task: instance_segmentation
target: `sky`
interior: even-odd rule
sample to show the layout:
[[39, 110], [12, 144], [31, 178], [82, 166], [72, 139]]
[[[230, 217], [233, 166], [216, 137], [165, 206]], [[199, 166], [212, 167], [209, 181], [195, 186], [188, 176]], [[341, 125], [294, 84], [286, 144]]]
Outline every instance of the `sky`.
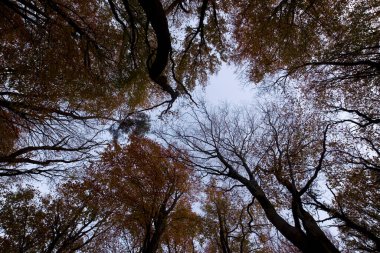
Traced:
[[237, 68], [233, 66], [228, 66], [224, 64], [218, 73], [210, 78], [208, 85], [204, 88], [199, 88], [195, 91], [195, 95], [199, 93], [204, 95], [206, 101], [214, 105], [226, 102], [230, 104], [236, 105], [249, 104], [255, 99], [256, 93], [254, 84], [243, 83], [245, 82], [239, 76], [236, 72]]

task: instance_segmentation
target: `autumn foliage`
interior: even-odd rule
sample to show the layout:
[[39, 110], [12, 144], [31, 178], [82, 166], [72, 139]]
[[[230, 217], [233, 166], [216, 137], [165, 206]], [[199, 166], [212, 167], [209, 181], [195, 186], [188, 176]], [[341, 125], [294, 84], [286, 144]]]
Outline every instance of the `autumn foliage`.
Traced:
[[[193, 219], [194, 215], [191, 210], [191, 206], [189, 201], [194, 190], [191, 183], [192, 168], [183, 164], [180, 159], [182, 154], [161, 146], [157, 143], [144, 137], [131, 136], [129, 145], [122, 147], [110, 147], [102, 156], [101, 162], [90, 167], [87, 175], [79, 185], [73, 187], [79, 187], [80, 191], [89, 191], [96, 201], [114, 210], [111, 218], [115, 225], [111, 231], [113, 237], [123, 238], [123, 234], [128, 234], [130, 238], [125, 238], [129, 243], [130, 250], [145, 252], [154, 252], [159, 249], [164, 236], [175, 239], [171, 237], [181, 235], [174, 233], [176, 224], [185, 224]], [[172, 236], [166, 234], [173, 230]], [[185, 243], [178, 237], [179, 243]]]
[[[242, 1], [220, 0], [91, 0], [87, 1], [57, 0], [3, 0], [0, 4], [0, 252], [134, 252], [138, 253], [219, 252], [308, 252], [380, 252], [380, 127], [380, 2], [376, 0], [260, 0]], [[252, 107], [213, 107], [193, 96], [192, 91], [201, 89], [223, 65], [237, 68], [240, 80], [259, 88]], [[44, 185], [37, 180], [53, 179]]]

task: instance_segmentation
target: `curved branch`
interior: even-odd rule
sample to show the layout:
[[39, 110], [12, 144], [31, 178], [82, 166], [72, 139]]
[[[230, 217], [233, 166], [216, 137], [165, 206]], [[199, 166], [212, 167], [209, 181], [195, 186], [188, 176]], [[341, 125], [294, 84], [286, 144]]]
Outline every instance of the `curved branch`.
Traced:
[[159, 0], [139, 0], [139, 2], [144, 11], [147, 16], [147, 18], [153, 29], [156, 36], [157, 41], [157, 45], [155, 57], [153, 63], [148, 64], [149, 77], [156, 83], [161, 86], [163, 90], [170, 94], [172, 103], [178, 97], [179, 93], [172, 88], [168, 83], [167, 78], [162, 74], [168, 64], [169, 55], [171, 51], [171, 41], [167, 18], [166, 17], [164, 8]]

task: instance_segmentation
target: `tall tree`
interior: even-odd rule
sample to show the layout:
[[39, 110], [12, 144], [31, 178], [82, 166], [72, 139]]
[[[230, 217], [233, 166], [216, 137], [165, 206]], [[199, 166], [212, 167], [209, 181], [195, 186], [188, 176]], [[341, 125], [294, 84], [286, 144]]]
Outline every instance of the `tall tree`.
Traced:
[[[164, 147], [155, 142], [144, 137], [131, 136], [130, 143], [124, 147], [117, 146], [106, 151], [102, 156], [102, 161], [98, 164], [93, 165], [88, 171], [83, 180], [76, 184], [82, 192], [89, 192], [98, 202], [115, 210], [112, 216], [114, 223], [111, 237], [122, 239], [124, 234], [129, 242], [129, 250], [141, 252], [157, 252], [160, 248], [165, 234], [175, 231], [174, 227], [181, 223], [186, 225], [186, 220], [192, 220], [194, 215], [191, 210], [189, 199], [192, 189], [191, 178], [192, 168], [181, 163], [178, 159], [181, 154], [169, 148]], [[172, 233], [173, 238], [166, 238], [171, 241], [176, 236]]]
[[356, 157], [366, 155], [358, 153], [354, 145], [358, 141], [372, 152], [378, 152], [378, 129], [380, 113], [379, 109], [380, 47], [379, 43], [380, 33], [378, 18], [380, 5], [378, 1], [331, 1], [327, 0], [313, 1], [259, 1], [239, 2], [233, 17], [234, 37], [237, 44], [237, 50], [233, 58], [237, 64], [247, 64], [247, 74], [250, 80], [282, 83], [284, 87], [295, 86], [302, 93], [302, 97], [315, 102], [315, 106], [321, 110], [330, 112], [333, 119], [342, 124], [342, 128], [350, 128], [349, 135], [341, 135], [341, 139], [349, 138], [351, 150], [345, 149], [345, 156], [350, 155], [352, 160]]
[[[327, 127], [320, 123], [317, 116], [311, 112], [306, 114], [302, 107], [280, 105], [284, 108], [274, 107], [265, 111], [261, 120], [252, 116], [249, 112], [245, 114], [239, 110], [231, 111], [226, 109], [211, 113], [204, 109], [200, 114], [193, 114], [194, 122], [188, 124], [193, 127], [187, 128], [181, 125], [174, 133], [174, 138], [182, 143], [193, 159], [187, 161], [202, 171], [229, 179], [232, 184], [241, 184], [246, 188], [260, 205], [267, 218], [280, 233], [303, 252], [339, 252], [320, 226], [305, 202], [308, 198], [306, 193], [317, 185], [318, 177], [325, 165], [327, 149]], [[280, 214], [287, 211], [291, 216], [292, 220], [287, 219]]]
[[[86, 160], [100, 143], [97, 135], [110, 124], [117, 149], [106, 151], [102, 162], [92, 166], [93, 174], [100, 180], [86, 178], [83, 182], [100, 199], [113, 199], [115, 191], [130, 205], [118, 217], [132, 226], [112, 229], [116, 235], [127, 234], [136, 250], [155, 251], [164, 237], [168, 250], [189, 249], [197, 229], [177, 237], [164, 232], [174, 214], [197, 223], [181, 185], [167, 183], [159, 169], [146, 161], [154, 161], [158, 164], [168, 162], [184, 171], [187, 166], [174, 159], [153, 159], [142, 151], [181, 157], [182, 153], [167, 149], [140, 136], [147, 130], [147, 118], [142, 114], [130, 114], [139, 109], [145, 110], [166, 104], [168, 110], [179, 96], [189, 93], [197, 85], [203, 85], [210, 74], [215, 73], [222, 60], [244, 65], [249, 81], [282, 83], [288, 92], [295, 93], [303, 100], [312, 101], [316, 109], [286, 105], [266, 108], [259, 119], [249, 115], [224, 119], [203, 110], [203, 117], [194, 114], [197, 131], [177, 135], [196, 157], [194, 161], [184, 155], [183, 160], [208, 173], [221, 176], [229, 182], [242, 184], [260, 205], [271, 223], [288, 239], [304, 252], [337, 252], [336, 247], [320, 227], [312, 208], [326, 212], [340, 229], [348, 248], [366, 251], [378, 251], [380, 246], [378, 223], [379, 139], [380, 28], [378, 19], [380, 4], [377, 0], [327, 0], [233, 1], [136, 0], [44, 1], [4, 0], [0, 4], [0, 176], [44, 174], [51, 175], [64, 168], [63, 164]], [[132, 143], [125, 148], [117, 147], [119, 131], [132, 132]], [[325, 185], [333, 197], [330, 201], [323, 200], [321, 185]], [[155, 195], [155, 204], [139, 200], [145, 194]], [[154, 173], [141, 169], [143, 176], [134, 174], [134, 168], [156, 168]], [[119, 182], [129, 182], [131, 196], [127, 196]], [[331, 118], [328, 124], [321, 123], [317, 110]], [[103, 175], [100, 168], [118, 174], [117, 179]], [[124, 179], [120, 166], [132, 165]], [[135, 157], [143, 155], [145, 161], [141, 162]], [[136, 233], [144, 227], [144, 236]], [[133, 162], [124, 152], [137, 159]], [[368, 200], [360, 199], [362, 193]]]
[[269, 227], [263, 224], [263, 220], [259, 213], [253, 207], [253, 203], [245, 203], [239, 192], [231, 190], [228, 191], [221, 188], [217, 188], [214, 182], [206, 191], [207, 198], [203, 203], [202, 210], [204, 214], [203, 220], [204, 224], [204, 237], [208, 240], [205, 247], [207, 252], [218, 252], [225, 253], [240, 252], [240, 253], [257, 251], [261, 249], [266, 240], [264, 233], [269, 231]]
[[362, 252], [376, 252], [380, 250], [380, 219], [379, 212], [380, 208], [379, 204], [380, 197], [379, 184], [379, 180], [377, 172], [364, 169], [361, 164], [352, 166], [350, 163], [338, 164], [345, 169], [340, 168], [336, 168], [328, 173], [330, 179], [326, 187], [333, 196], [334, 200], [333, 203], [329, 203], [320, 196], [320, 198], [313, 193], [309, 194], [314, 201], [314, 205], [321, 210], [328, 213], [329, 217], [339, 229], [341, 240], [347, 244], [345, 248], [356, 250]]
[[[214, 53], [212, 49], [224, 50], [222, 39], [224, 35], [224, 18], [215, 2], [203, 1], [189, 3], [185, 1], [116, 1], [112, 0], [105, 2], [96, 0], [89, 2], [36, 1], [30, 2], [9, 0], [2, 2], [1, 9], [3, 15], [1, 24], [5, 34], [3, 41], [5, 55], [3, 72], [5, 77], [11, 78], [9, 83], [13, 86], [17, 84], [27, 85], [30, 77], [36, 89], [42, 85], [54, 94], [69, 98], [71, 103], [87, 94], [100, 99], [116, 94], [116, 87], [134, 86], [131, 95], [145, 94], [153, 97], [155, 92], [151, 87], [149, 79], [174, 99], [188, 88], [193, 88], [197, 79], [207, 79], [207, 73], [215, 71], [221, 53]], [[194, 27], [188, 23], [182, 26], [177, 21], [197, 20]], [[185, 38], [172, 42], [172, 33], [177, 33]], [[62, 83], [63, 89], [58, 90], [58, 83]], [[145, 95], [142, 100], [149, 100]], [[78, 82], [82, 84], [79, 91]], [[114, 104], [118, 101], [107, 101]]]
[[[40, 167], [59, 162], [77, 161], [84, 152], [88, 153], [93, 144], [94, 134], [79, 142], [80, 135], [75, 135], [79, 123], [85, 133], [91, 130], [88, 126], [99, 125], [99, 121], [88, 121], [97, 117], [102, 120], [111, 119], [117, 113], [121, 118], [116, 117], [121, 125], [124, 121], [125, 116], [142, 107], [147, 108], [167, 104], [169, 109], [176, 98], [182, 94], [186, 94], [198, 84], [204, 84], [210, 74], [216, 71], [225, 53], [225, 16], [215, 3], [207, 0], [197, 2], [177, 1], [121, 1], [117, 0], [101, 1], [29, 1], [7, 0], [0, 3], [1, 56], [0, 65], [0, 128], [11, 132], [6, 136], [2, 136], [4, 141], [0, 155], [0, 164], [3, 176], [39, 173], [46, 171]], [[26, 164], [39, 166], [39, 169], [18, 169]], [[66, 152], [71, 159], [59, 157]]]
[[53, 195], [41, 196], [40, 192], [30, 187], [20, 187], [16, 189], [8, 189], [2, 193], [1, 199], [0, 220], [0, 225], [2, 232], [0, 239], [0, 248], [2, 252], [73, 252], [84, 248], [91, 243], [94, 238], [101, 235], [108, 229], [110, 212], [105, 208], [101, 209], [89, 200], [85, 201], [83, 198], [77, 198], [77, 194], [69, 190], [59, 192], [54, 197]]
[[[7, 149], [2, 159], [5, 168], [13, 164], [23, 164], [38, 152], [59, 150], [74, 149], [61, 137], [67, 124], [56, 130], [56, 126], [75, 119], [88, 119], [86, 114], [97, 117], [108, 117], [119, 108], [124, 116], [139, 106], [167, 104], [169, 108], [179, 95], [186, 94], [198, 84], [204, 84], [209, 74], [214, 73], [222, 60], [232, 60], [239, 64], [246, 64], [250, 80], [258, 81], [279, 74], [302, 81], [298, 84], [322, 107], [346, 112], [364, 122], [378, 123], [377, 101], [379, 70], [379, 25], [377, 21], [379, 2], [374, 0], [366, 1], [347, 0], [338, 2], [329, 0], [313, 1], [265, 1], [257, 0], [248, 2], [214, 1], [123, 1], [119, 0], [80, 2], [7, 0], [2, 2], [0, 26], [3, 34], [1, 41], [1, 78], [0, 119], [1, 128], [8, 129], [13, 133], [4, 138]], [[25, 137], [37, 132], [42, 127], [47, 127], [58, 137], [48, 143], [42, 143], [43, 148], [33, 144], [49, 138], [40, 134], [25, 143]], [[65, 159], [40, 159], [36, 162], [44, 164]], [[74, 146], [80, 150], [86, 141]], [[71, 132], [62, 137], [71, 137]], [[162, 100], [168, 94], [168, 100]]]
[[[379, 25], [377, 21], [379, 1], [356, 1], [346, 0], [337, 2], [328, 0], [312, 1], [295, 1], [291, 0], [275, 1], [265, 1], [257, 0], [255, 1], [237, 3], [233, 18], [234, 38], [238, 45], [235, 60], [240, 63], [248, 62], [249, 66], [249, 77], [253, 80], [260, 81], [266, 75], [285, 70], [289, 74], [299, 71], [306, 79], [323, 80], [333, 83], [366, 80], [370, 81], [378, 78], [379, 64]], [[330, 73], [335, 73], [335, 77], [327, 77]], [[315, 75], [307, 75], [308, 70]]]
[[165, 232], [162, 237], [161, 249], [159, 252], [175, 253], [184, 252], [189, 252], [193, 253], [202, 252], [202, 249], [200, 249], [200, 245], [202, 225], [202, 220], [197, 212], [192, 211], [192, 204], [194, 204], [194, 199], [185, 202], [179, 203], [178, 207], [173, 212], [170, 216], [168, 220], [167, 228]]

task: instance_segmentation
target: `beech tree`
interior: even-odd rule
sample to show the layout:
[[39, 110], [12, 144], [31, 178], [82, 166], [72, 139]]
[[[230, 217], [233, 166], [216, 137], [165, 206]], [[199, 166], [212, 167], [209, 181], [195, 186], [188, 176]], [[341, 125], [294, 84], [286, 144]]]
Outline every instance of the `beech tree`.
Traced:
[[[92, 148], [95, 134], [81, 141], [75, 133], [79, 126], [70, 126], [80, 123], [83, 132], [88, 132], [102, 121], [88, 121], [91, 119], [110, 120], [114, 123], [122, 125], [126, 117], [138, 109], [167, 105], [168, 110], [179, 95], [188, 94], [198, 84], [204, 84], [210, 74], [215, 73], [222, 58], [226, 55], [224, 10], [217, 8], [217, 3], [205, 0], [197, 2], [177, 1], [85, 1], [81, 2], [59, 1], [27, 1], [9, 0], [0, 2], [1, 55], [0, 66], [0, 129], [11, 132], [1, 137], [4, 142], [0, 156], [3, 177], [21, 174], [36, 174], [47, 172], [46, 165], [60, 163], [74, 162], [83, 159], [82, 153], [88, 154]], [[33, 164], [40, 168], [23, 169]], [[67, 157], [61, 157], [65, 152]]]
[[[246, 66], [248, 79], [258, 82], [282, 84], [286, 91], [289, 86], [296, 87], [296, 92], [302, 92], [301, 99], [313, 101], [315, 107], [324, 112], [334, 122], [330, 130], [334, 136], [335, 144], [329, 148], [334, 154], [334, 163], [326, 171], [331, 181], [326, 186], [334, 197], [334, 204], [329, 204], [315, 193], [311, 194], [316, 206], [330, 214], [329, 219], [333, 219], [341, 230], [343, 239], [355, 250], [372, 252], [377, 251], [379, 234], [377, 230], [378, 222], [376, 215], [370, 215], [379, 208], [372, 201], [377, 198], [378, 189], [375, 182], [378, 177], [379, 159], [379, 124], [378, 96], [379, 90], [379, 24], [377, 20], [379, 15], [379, 1], [251, 1], [238, 3], [234, 17], [234, 37], [238, 46], [233, 58], [236, 63]], [[360, 184], [356, 191], [351, 185]], [[360, 195], [369, 197], [363, 199]], [[288, 92], [295, 92], [293, 88]]]
[[1, 197], [0, 220], [0, 227], [2, 231], [0, 238], [0, 248], [2, 252], [73, 252], [84, 248], [91, 243], [94, 238], [100, 235], [108, 228], [109, 222], [109, 212], [104, 208], [100, 208], [87, 199], [87, 202], [82, 198], [77, 198], [75, 192], [68, 191], [59, 193], [54, 196], [50, 195], [42, 196], [39, 191], [30, 187], [19, 187], [16, 189], [4, 189]]
[[[339, 178], [335, 177], [332, 181], [331, 185], [327, 185], [334, 196], [334, 203], [330, 204], [312, 194], [315, 206], [329, 214], [331, 220], [333, 220], [340, 232], [340, 236], [347, 244], [346, 248], [349, 250], [352, 249], [362, 252], [375, 252], [379, 251], [380, 233], [379, 228], [380, 218], [378, 214], [379, 206], [379, 191], [378, 182], [375, 173], [357, 169], [352, 171], [345, 171], [346, 174], [340, 173]], [[343, 187], [336, 187], [341, 184]], [[333, 187], [338, 189], [332, 190]]]
[[[370, 151], [377, 146], [368, 144], [376, 140], [377, 135], [367, 136], [366, 131], [352, 134], [351, 138], [364, 142], [354, 143], [349, 137], [344, 138], [346, 134], [350, 135], [356, 127], [351, 127], [342, 132], [342, 123], [329, 120], [309, 103], [295, 99], [286, 99], [278, 105], [266, 105], [255, 111], [245, 108], [230, 109], [224, 107], [212, 112], [203, 107], [190, 113], [191, 120], [183, 118], [185, 122], [167, 133], [163, 130], [162, 137], [168, 141], [173, 138], [175, 147], [185, 149], [191, 156], [184, 161], [195, 166], [200, 173], [206, 173], [232, 185], [243, 187], [248, 191], [264, 212], [269, 222], [288, 240], [300, 250], [304, 252], [336, 252], [340, 249], [367, 251], [376, 251], [379, 237], [378, 228], [378, 188], [377, 153]], [[327, 220], [340, 229], [344, 245], [333, 239], [323, 225]], [[319, 220], [320, 213], [328, 214], [326, 219]], [[297, 240], [298, 236], [303, 237], [300, 244]]]
[[[129, 104], [147, 104], [156, 93], [160, 93], [154, 84], [169, 96], [172, 103], [177, 96], [193, 88], [197, 80], [206, 80], [208, 74], [215, 71], [223, 54], [224, 23], [223, 10], [217, 7], [216, 2], [202, 1], [197, 2], [177, 1], [98, 1], [86, 2], [38, 1], [29, 2], [8, 0], [1, 3], [2, 27], [6, 33], [3, 42], [5, 55], [3, 72], [8, 84], [17, 89], [17, 84], [26, 87], [33, 85], [36, 89], [44, 87], [53, 97], [45, 96], [50, 101], [56, 98], [63, 98], [74, 105], [81, 99], [92, 106], [100, 105], [103, 111], [110, 106], [118, 104], [117, 97], [129, 100]], [[184, 38], [172, 38], [172, 33], [181, 34]], [[81, 101], [81, 108], [96, 109], [86, 105]], [[190, 25], [189, 20], [198, 21], [195, 26]], [[108, 106], [104, 106], [103, 102], [108, 102]], [[113, 96], [113, 101], [106, 98]], [[77, 89], [80, 82], [81, 88]]]
[[333, 149], [334, 155], [334, 163], [327, 172], [329, 181], [325, 186], [333, 196], [334, 203], [328, 203], [321, 197], [311, 194], [310, 195], [314, 201], [315, 206], [328, 213], [339, 229], [344, 240], [348, 242], [349, 247], [359, 251], [374, 252], [379, 250], [380, 235], [379, 230], [378, 202], [379, 198], [379, 172], [377, 168], [379, 164], [378, 153], [374, 152], [377, 148], [377, 134], [376, 127], [370, 126], [363, 130], [354, 124], [341, 126], [343, 124], [338, 124], [338, 133], [335, 133]]
[[[282, 105], [283, 109], [275, 107], [265, 110], [262, 119], [256, 118], [248, 112], [221, 110], [211, 114], [205, 109], [197, 114], [193, 114], [194, 121], [189, 124], [195, 126], [188, 128], [181, 126], [174, 132], [173, 137], [184, 145], [179, 148], [184, 148], [190, 153], [192, 158], [187, 161], [200, 170], [213, 175], [219, 175], [229, 180], [234, 184], [240, 184], [246, 188], [262, 208], [269, 222], [286, 238], [303, 252], [340, 252], [337, 248], [329, 239], [318, 223], [311, 210], [305, 202], [308, 198], [306, 194], [317, 186], [319, 174], [324, 170], [327, 161], [327, 136], [328, 126], [324, 126], [314, 113], [304, 113], [300, 106], [288, 107]], [[292, 221], [282, 216], [280, 210], [288, 212], [291, 217]]]
[[[379, 115], [378, 103], [380, 64], [379, 44], [380, 34], [378, 18], [380, 5], [378, 1], [323, 1], [260, 1], [239, 2], [233, 15], [234, 28], [234, 37], [237, 44], [237, 50], [233, 58], [236, 63], [246, 66], [248, 80], [267, 83], [281, 83], [285, 89], [290, 86], [297, 87], [297, 92], [302, 92], [302, 97], [307, 100], [314, 101], [316, 107], [322, 111], [331, 113], [331, 118], [342, 124], [342, 128], [350, 129], [347, 135], [341, 135], [341, 141], [345, 142], [352, 150], [345, 150], [344, 156], [356, 160], [366, 154], [358, 154], [354, 144], [358, 142], [368, 148], [367, 154], [377, 151]], [[345, 138], [353, 143], [348, 143]], [[368, 162], [372, 159], [364, 159]]]
[[[76, 149], [80, 154], [88, 140], [75, 144], [66, 142], [74, 135], [63, 130], [68, 126], [62, 122], [92, 118], [111, 119], [110, 115], [120, 114], [115, 120], [121, 124], [127, 115], [142, 107], [146, 109], [165, 104], [168, 110], [179, 95], [189, 94], [196, 85], [204, 85], [209, 75], [215, 73], [222, 61], [231, 62], [244, 66], [249, 79], [257, 82], [283, 76], [279, 80], [296, 80], [299, 87], [322, 108], [343, 111], [365, 122], [378, 123], [379, 44], [378, 1], [373, 0], [363, 1], [346, 0], [337, 2], [328, 0], [312, 1], [268, 1], [232, 2], [227, 0], [175, 1], [121, 1], [117, 0], [81, 2], [59, 1], [28, 1], [9, 0], [1, 2], [0, 9], [1, 15], [0, 26], [3, 35], [1, 39], [1, 79], [0, 122], [2, 129], [8, 129], [11, 133], [3, 138], [8, 148], [2, 156], [2, 166], [7, 169], [16, 164], [32, 163], [34, 157], [49, 150], [54, 155], [48, 159], [36, 159], [35, 163], [44, 165], [58, 161], [65, 162], [69, 160], [55, 157], [63, 151]], [[52, 131], [41, 138], [39, 129], [48, 127]], [[4, 175], [18, 174], [17, 170], [9, 174], [4, 171]], [[61, 136], [52, 140], [52, 135]], [[92, 126], [98, 123], [90, 122]]]
[[[99, 203], [114, 210], [112, 216], [113, 226], [108, 234], [111, 238], [115, 238], [114, 242], [101, 238], [97, 250], [116, 248], [114, 250], [127, 250], [133, 252], [157, 252], [161, 247], [163, 243], [167, 243], [168, 247], [172, 247], [172, 242], [180, 244], [180, 240], [188, 240], [179, 234], [175, 234], [178, 230], [177, 226], [196, 223], [196, 215], [191, 211], [190, 198], [193, 187], [191, 181], [192, 168], [182, 163], [177, 159], [181, 154], [169, 148], [164, 147], [155, 142], [144, 137], [131, 136], [129, 144], [124, 147], [117, 146], [109, 149], [102, 155], [102, 161], [90, 167], [84, 178], [75, 184], [79, 192], [88, 192]], [[188, 247], [185, 242], [181, 242], [183, 247]], [[122, 248], [117, 248], [122, 241]]]
[[184, 203], [180, 203], [174, 212], [170, 215], [167, 228], [165, 232], [162, 237], [161, 250], [158, 252], [191, 252], [193, 253], [202, 252], [202, 248], [199, 247], [200, 241], [201, 243], [202, 220], [198, 213], [197, 213], [192, 210], [192, 204], [195, 202], [190, 200]]
[[[85, 218], [87, 214], [76, 201], [89, 206], [88, 193], [112, 209], [112, 222], [118, 221], [101, 240], [92, 240], [86, 251], [126, 250], [147, 252], [164, 251], [197, 251], [194, 242], [199, 234], [199, 217], [191, 211], [191, 168], [196, 167], [199, 172], [218, 177], [225, 183], [245, 188], [273, 226], [302, 252], [335, 252], [339, 250], [380, 251], [379, 206], [380, 131], [379, 90], [380, 57], [379, 0], [268, 0], [237, 1], [223, 0], [131, 0], [101, 0], [79, 1], [47, 0], [5, 0], [0, 3], [0, 176], [41, 175], [53, 176], [66, 169], [81, 166], [100, 151], [101, 145], [112, 140], [102, 137], [103, 130], [110, 130], [114, 146], [102, 154], [101, 161], [91, 163], [88, 176], [63, 186], [81, 192], [73, 206], [68, 193], [61, 193], [69, 202], [64, 209], [77, 210]], [[165, 147], [142, 136], [150, 128], [145, 111], [162, 106], [167, 113], [179, 96], [184, 96], [195, 102], [190, 93], [196, 86], [205, 85], [208, 77], [217, 72], [222, 61], [237, 64], [251, 83], [278, 86], [300, 100], [300, 105], [288, 103], [264, 108], [259, 116], [236, 111], [232, 117], [227, 109], [211, 114], [200, 105], [200, 114], [194, 112], [190, 131], [185, 125], [173, 135], [189, 153]], [[40, 225], [58, 202], [35, 196], [35, 192], [27, 190], [4, 198], [4, 220], [14, 219], [11, 206], [21, 202], [30, 209], [37, 222], [29, 227], [38, 234]], [[3, 238], [8, 250], [20, 246], [22, 250], [43, 250], [31, 243], [29, 233], [10, 227], [5, 229], [11, 239]], [[237, 223], [233, 220], [219, 219], [221, 245], [208, 250], [236, 251], [235, 242], [229, 240], [228, 228]], [[344, 246], [338, 246], [323, 227], [327, 220], [329, 225], [338, 227]], [[234, 217], [239, 211], [226, 202], [208, 214], [225, 212]], [[238, 221], [240, 228], [238, 237], [245, 250], [250, 248], [243, 223]], [[132, 135], [129, 145], [122, 147], [116, 143], [121, 132]], [[193, 229], [187, 233], [178, 232], [187, 224], [193, 224]], [[73, 250], [79, 242], [77, 238], [63, 250]], [[74, 218], [76, 225], [61, 225], [74, 231], [81, 227]], [[316, 218], [322, 212], [328, 216], [324, 221]], [[284, 243], [288, 251], [294, 250], [293, 246]], [[24, 237], [26, 244], [13, 238]], [[219, 203], [218, 198], [210, 198], [210, 202]]]
[[[377, 80], [379, 72], [379, 25], [377, 21], [379, 3], [375, 1], [352, 1], [348, 0], [339, 2], [327, 0], [315, 1], [258, 1], [240, 2], [236, 4], [236, 11], [233, 15], [234, 33], [235, 40], [238, 44], [238, 49], [234, 59], [240, 63], [248, 63], [249, 78], [258, 81], [262, 80], [264, 76], [283, 70], [289, 75], [299, 71], [299, 77], [315, 81], [322, 81], [323, 87], [313, 87], [318, 90], [333, 89], [342, 89], [346, 86], [355, 86], [364, 81], [367, 87], [374, 85], [373, 81]], [[327, 76], [334, 73], [334, 77]]]
[[243, 199], [238, 191], [228, 190], [216, 187], [215, 183], [206, 189], [207, 198], [203, 203], [202, 210], [204, 213], [203, 221], [204, 225], [204, 237], [208, 240], [205, 247], [205, 252], [220, 252], [224, 253], [239, 252], [261, 252], [265, 243], [268, 239], [270, 227], [265, 224], [262, 215], [255, 207], [253, 202], [247, 203]]
[[[190, 197], [194, 190], [191, 182], [192, 168], [179, 162], [178, 158], [180, 154], [171, 149], [162, 147], [157, 143], [144, 137], [131, 136], [130, 143], [124, 148], [117, 146], [106, 151], [102, 156], [102, 161], [93, 165], [89, 168], [82, 170], [87, 174], [80, 178], [73, 178], [61, 183], [58, 187], [58, 191], [55, 195], [40, 196], [38, 191], [31, 188], [12, 189], [3, 194], [0, 212], [1, 219], [0, 226], [4, 233], [1, 237], [0, 244], [3, 251], [12, 252], [19, 250], [23, 252], [52, 252], [59, 251], [108, 252], [109, 250], [137, 252], [157, 252], [162, 249], [188, 251], [195, 250], [195, 238], [199, 235], [200, 225], [200, 218], [192, 210]], [[187, 226], [193, 226], [187, 230], [182, 230]]]
[[[79, 39], [80, 29], [88, 30], [69, 16], [79, 17], [74, 12], [91, 14], [91, 8], [95, 8], [94, 3], [87, 5], [89, 9], [78, 6], [78, 10], [73, 10], [51, 1], [3, 1], [0, 5], [1, 18], [0, 25], [2, 31], [1, 46], [1, 70], [0, 93], [1, 129], [8, 129], [10, 134], [2, 133], [3, 140], [10, 144], [0, 153], [1, 176], [11, 176], [21, 174], [37, 174], [48, 172], [47, 165], [61, 163], [57, 166], [62, 168], [62, 164], [77, 161], [88, 157], [89, 151], [95, 144], [94, 139], [97, 131], [94, 122], [89, 120], [102, 116], [111, 116], [107, 113], [121, 102], [121, 93], [117, 94], [115, 89], [111, 89], [105, 79], [94, 72], [99, 71], [99, 66], [91, 65], [93, 72], [84, 67], [91, 57], [89, 52], [96, 51], [94, 42], [91, 38], [93, 34], [86, 33], [83, 40]], [[97, 33], [101, 33], [106, 40], [104, 31], [113, 32], [109, 26], [106, 30], [103, 22], [106, 17], [104, 13], [91, 20], [99, 24], [95, 29]], [[79, 128], [91, 135], [78, 134]], [[101, 71], [107, 71], [104, 64]], [[85, 22], [92, 18], [87, 17]], [[54, 168], [49, 172], [55, 172]]]

